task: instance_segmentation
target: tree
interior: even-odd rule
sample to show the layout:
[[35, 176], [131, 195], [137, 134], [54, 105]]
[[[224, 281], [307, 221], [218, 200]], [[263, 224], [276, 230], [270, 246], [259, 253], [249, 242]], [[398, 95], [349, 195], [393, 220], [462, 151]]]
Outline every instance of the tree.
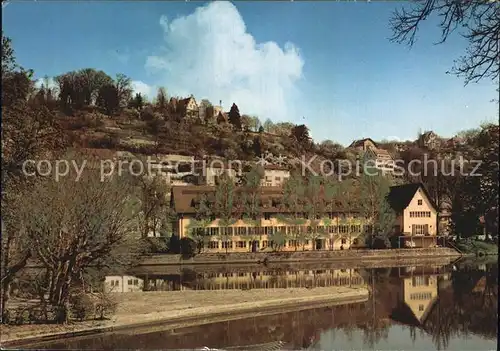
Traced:
[[[25, 232], [21, 227], [22, 221], [20, 216], [24, 208], [24, 200], [32, 198], [30, 194], [31, 178], [26, 177], [23, 171], [23, 165], [26, 160], [35, 160], [51, 151], [55, 156], [65, 144], [60, 128], [53, 114], [44, 106], [34, 106], [27, 103], [27, 95], [31, 85], [30, 72], [22, 69], [16, 64], [13, 50], [10, 46], [10, 39], [2, 36], [2, 167], [1, 178], [2, 192], [1, 203], [2, 207], [1, 280], [0, 310], [4, 312], [8, 301], [11, 283], [32, 255], [32, 247], [26, 238]], [[37, 171], [32, 167], [26, 167], [25, 172]]]
[[271, 132], [282, 136], [289, 136], [291, 133], [294, 126], [294, 124], [289, 122], [281, 122], [277, 123], [271, 127]]
[[328, 201], [331, 199], [328, 197], [333, 196], [333, 192], [328, 190], [329, 184], [323, 181], [320, 176], [309, 175], [307, 178], [304, 192], [305, 204], [305, 212], [309, 218], [308, 239], [312, 239], [313, 250], [316, 249], [316, 241], [321, 238], [324, 238], [326, 233], [323, 229], [324, 227], [320, 229], [319, 225], [326, 213]]
[[395, 214], [391, 207], [387, 202], [387, 198], [390, 188], [389, 180], [383, 176], [381, 172], [374, 168], [365, 170], [361, 176], [360, 183], [360, 193], [364, 195], [359, 200], [360, 217], [367, 219], [370, 224], [370, 239], [371, 247], [373, 247], [375, 240], [383, 238], [384, 242], [393, 231], [393, 227], [395, 223]]
[[81, 99], [85, 105], [91, 105], [95, 101], [96, 101], [99, 90], [101, 87], [107, 84], [112, 84], [113, 80], [105, 72], [101, 71], [97, 71], [91, 68], [87, 68], [81, 70], [77, 72], [77, 78], [80, 82], [81, 86], [81, 91], [83, 95]]
[[194, 242], [196, 246], [198, 253], [201, 253], [203, 249], [208, 243], [210, 240], [206, 230], [213, 222], [212, 218], [212, 214], [211, 203], [206, 193], [201, 198], [197, 199], [195, 209], [196, 207], [196, 213], [195, 218], [191, 220], [188, 230], [188, 235]]
[[140, 211], [139, 221], [141, 228], [141, 233], [143, 237], [151, 236], [155, 237], [168, 234], [171, 229], [170, 220], [172, 214], [167, 197], [170, 190], [169, 187], [164, 178], [158, 175], [148, 176], [147, 175], [140, 177], [134, 177], [138, 182], [137, 186], [140, 188]]
[[118, 99], [118, 107], [122, 107], [127, 106], [128, 103], [131, 97], [133, 91], [131, 85], [132, 83], [130, 78], [123, 74], [117, 74], [115, 80], [114, 84], [115, 86]]
[[168, 102], [168, 98], [166, 90], [164, 87], [160, 87], [158, 90], [157, 94], [156, 105], [159, 110], [163, 111], [167, 108]]
[[293, 127], [291, 131], [290, 138], [294, 141], [305, 151], [311, 150], [310, 149], [312, 145], [312, 140], [309, 134], [309, 129], [304, 125], [297, 125]]
[[268, 118], [268, 120], [267, 118], [262, 126], [263, 128], [266, 133], [270, 133], [274, 125], [272, 121]]
[[233, 126], [234, 129], [238, 131], [242, 130], [242, 123], [241, 118], [238, 107], [234, 102], [230, 110], [228, 115], [229, 119], [229, 123]]
[[[304, 227], [306, 220], [304, 217], [305, 203], [305, 185], [302, 176], [298, 173], [294, 173], [285, 181], [283, 188], [283, 209], [286, 214], [287, 215], [279, 216], [280, 221], [289, 225], [290, 232], [287, 233], [287, 237], [304, 244], [307, 239], [307, 233]], [[295, 246], [295, 250], [297, 250], [297, 246]]]
[[107, 115], [112, 116], [116, 112], [117, 112], [120, 106], [120, 100], [119, 93], [117, 87], [113, 84], [106, 84], [99, 89], [97, 100], [97, 105], [105, 110]]
[[360, 200], [359, 187], [355, 179], [346, 179], [341, 182], [337, 194], [338, 197], [337, 200], [339, 203], [341, 208], [344, 212], [341, 217], [339, 221], [340, 225], [346, 230], [342, 230], [339, 226], [339, 232], [340, 236], [345, 238], [347, 236], [349, 243], [351, 243], [353, 228], [353, 218], [355, 214], [359, 209], [358, 203]]
[[41, 179], [30, 194], [39, 200], [25, 203], [21, 222], [34, 251], [34, 257], [41, 262], [47, 270], [49, 278], [46, 292], [50, 303], [60, 307], [64, 313], [61, 321], [67, 321], [70, 292], [75, 281], [83, 282], [83, 271], [90, 266], [129, 265], [138, 257], [141, 251], [137, 241], [137, 219], [138, 209], [132, 184], [124, 177], [111, 177], [101, 182], [97, 173], [92, 171], [83, 174], [79, 181], [75, 182], [73, 174], [56, 181], [49, 179]]
[[14, 51], [12, 47], [12, 41], [9, 37], [5, 37], [2, 29], [2, 45], [1, 49], [2, 57], [2, 76], [8, 73], [14, 71], [18, 67], [16, 61]]
[[134, 108], [141, 111], [144, 106], [144, 99], [141, 93], [136, 93], [133, 99], [130, 100], [129, 105], [130, 108]]
[[498, 4], [494, 1], [450, 1], [442, 2], [431, 0], [416, 2], [407, 11], [406, 6], [394, 13], [390, 21], [390, 25], [393, 32], [392, 41], [413, 45], [415, 41], [417, 31], [421, 23], [432, 15], [438, 15], [441, 19], [439, 26], [441, 30], [441, 39], [439, 43], [445, 42], [449, 36], [459, 27], [464, 31], [463, 36], [468, 40], [469, 44], [465, 54], [456, 62], [451, 72], [465, 78], [465, 85], [472, 81], [477, 82], [483, 78], [498, 79], [499, 75], [499, 45], [500, 19], [498, 12]]
[[235, 223], [235, 212], [236, 208], [235, 189], [235, 185], [232, 179], [225, 173], [220, 177], [215, 189], [215, 198], [214, 209], [213, 211], [216, 217], [219, 218], [219, 229], [222, 242], [227, 254], [230, 242], [232, 246], [232, 236], [230, 232], [232, 228], [228, 228]]
[[254, 167], [243, 176], [243, 190], [241, 194], [242, 208], [243, 215], [242, 219], [244, 223], [250, 225], [251, 229], [251, 236], [252, 246], [248, 249], [252, 250], [257, 241], [257, 232], [260, 236], [260, 226], [262, 217], [261, 194], [261, 188], [260, 186], [264, 173], [262, 168], [258, 166]]

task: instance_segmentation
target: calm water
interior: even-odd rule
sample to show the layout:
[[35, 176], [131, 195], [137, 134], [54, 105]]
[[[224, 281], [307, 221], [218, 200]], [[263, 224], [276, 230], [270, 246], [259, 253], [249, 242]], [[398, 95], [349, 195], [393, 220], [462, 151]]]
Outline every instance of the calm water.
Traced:
[[308, 267], [291, 269], [273, 269], [257, 270], [253, 268], [218, 268], [182, 269], [180, 274], [160, 275], [161, 267], [156, 267], [153, 271], [135, 272], [134, 276], [111, 276], [107, 278], [108, 286], [119, 280], [114, 291], [154, 290], [272, 288], [342, 285], [364, 286], [370, 290], [370, 296], [365, 302], [317, 309], [313, 309], [210, 324], [174, 330], [159, 330], [138, 334], [133, 330], [80, 338], [70, 338], [46, 344], [32, 345], [32, 348], [69, 349], [193, 349], [206, 347], [224, 349], [263, 350], [290, 349], [329, 350], [359, 350], [363, 349], [394, 350], [497, 350], [498, 263], [483, 264], [468, 262], [453, 265], [366, 269], [330, 268], [312, 270]]

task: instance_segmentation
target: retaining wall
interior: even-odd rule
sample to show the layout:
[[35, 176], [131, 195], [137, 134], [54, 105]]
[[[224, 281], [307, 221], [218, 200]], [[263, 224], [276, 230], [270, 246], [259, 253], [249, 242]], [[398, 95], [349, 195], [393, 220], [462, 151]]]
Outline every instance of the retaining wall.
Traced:
[[308, 262], [359, 260], [393, 260], [427, 258], [450, 257], [461, 257], [460, 253], [450, 248], [419, 248], [417, 249], [397, 249], [375, 250], [349, 250], [327, 251], [310, 251], [258, 253], [205, 253], [199, 254], [192, 258], [186, 259], [179, 255], [160, 254], [148, 256], [143, 259], [140, 265], [175, 265], [184, 264], [188, 265], [207, 264], [242, 263], [246, 264], [269, 263]]

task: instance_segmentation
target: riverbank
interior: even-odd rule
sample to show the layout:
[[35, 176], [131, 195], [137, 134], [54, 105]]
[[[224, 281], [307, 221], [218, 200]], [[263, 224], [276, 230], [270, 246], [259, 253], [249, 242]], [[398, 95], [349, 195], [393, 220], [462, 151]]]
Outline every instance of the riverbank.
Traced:
[[369, 291], [365, 288], [333, 287], [325, 288], [303, 289], [264, 289], [243, 291], [239, 290], [140, 292], [133, 292], [125, 294], [117, 294], [118, 306], [117, 312], [111, 320], [103, 321], [90, 321], [78, 322], [68, 325], [41, 325], [3, 326], [0, 341], [1, 347], [16, 347], [68, 337], [82, 336], [108, 332], [146, 328], [149, 331], [159, 328], [177, 328], [234, 319], [244, 318], [266, 314], [281, 313], [290, 309], [311, 308], [339, 304], [344, 304], [367, 301]]
[[463, 255], [459, 252], [450, 248], [420, 248], [416, 249], [395, 249], [373, 250], [364, 249], [356, 250], [314, 251], [278, 252], [217, 253], [202, 253], [190, 258], [184, 258], [180, 255], [170, 254], [157, 254], [145, 257], [138, 266], [169, 265], [197, 265], [220, 264], [258, 264], [311, 262], [320, 263], [335, 261], [367, 262], [407, 260], [416, 259], [427, 259], [445, 257], [459, 257]]
[[491, 242], [487, 242], [480, 240], [468, 239], [470, 240], [463, 240], [455, 244], [460, 251], [469, 256], [475, 256], [479, 257], [484, 256], [498, 256], [498, 250], [499, 248], [497, 244]]

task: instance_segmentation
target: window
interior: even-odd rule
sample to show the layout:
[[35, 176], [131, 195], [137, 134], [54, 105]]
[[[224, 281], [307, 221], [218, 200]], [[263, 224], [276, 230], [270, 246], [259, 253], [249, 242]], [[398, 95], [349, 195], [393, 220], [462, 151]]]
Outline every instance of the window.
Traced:
[[413, 277], [412, 278], [412, 285], [413, 287], [422, 286], [428, 286], [429, 284], [429, 278], [424, 276], [415, 276]]
[[275, 181], [277, 182], [280, 182], [281, 180], [281, 178], [279, 177], [275, 177]]
[[419, 305], [419, 311], [424, 311], [424, 305]]
[[423, 200], [421, 199], [418, 200], [418, 205], [422, 205], [423, 204]]
[[268, 241], [264, 240], [263, 242], [262, 240], [262, 248], [264, 248], [268, 247]]
[[133, 285], [134, 284], [136, 287], [138, 284], [138, 279], [134, 279]]
[[240, 248], [246, 248], [246, 241], [238, 241], [237, 244], [237, 246], [235, 247]]
[[227, 248], [231, 248], [232, 250], [233, 246], [233, 242], [231, 241], [224, 241], [226, 242], [222, 242], [222, 247], [223, 249]]
[[132, 285], [132, 279], [129, 279], [128, 281], [128, 285]]
[[342, 238], [344, 239], [341, 239], [341, 244], [346, 244], [346, 239]]
[[270, 213], [265, 213], [264, 216], [265, 220], [270, 220], [271, 218], [271, 217]]
[[412, 227], [412, 235], [427, 235], [429, 232], [429, 225], [427, 224], [413, 224]]
[[219, 247], [219, 242], [217, 241], [210, 241], [208, 247], [211, 249], [218, 249]]

